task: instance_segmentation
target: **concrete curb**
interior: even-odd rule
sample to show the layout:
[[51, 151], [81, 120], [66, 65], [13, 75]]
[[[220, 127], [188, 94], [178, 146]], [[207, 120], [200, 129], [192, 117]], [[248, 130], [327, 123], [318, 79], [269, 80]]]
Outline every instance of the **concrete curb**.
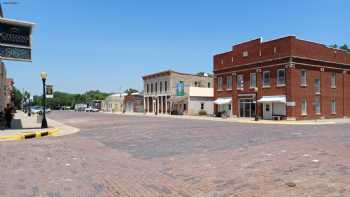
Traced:
[[[99, 112], [102, 113], [114, 115], [135, 116], [153, 117], [156, 118], [171, 118], [178, 119], [197, 120], [208, 121], [223, 122], [234, 123], [247, 124], [251, 124], [272, 125], [325, 125], [340, 124], [344, 124], [344, 122], [337, 122], [332, 120], [332, 119], [325, 121], [292, 121], [294, 120], [286, 121], [287, 120], [282, 121], [260, 120], [258, 121], [250, 120], [235, 118], [224, 118], [226, 119], [220, 118], [205, 117], [195, 116], [190, 116], [184, 115], [180, 116], [170, 115], [158, 115], [139, 113], [123, 113], [113, 112], [115, 113], [107, 112]], [[350, 123], [350, 119], [349, 122], [347, 123]]]
[[40, 138], [48, 136], [55, 136], [58, 134], [59, 130], [58, 128], [56, 128], [46, 131], [41, 131], [27, 132], [16, 134], [17, 135], [0, 136], [0, 141], [6, 141], [23, 140], [36, 138]]

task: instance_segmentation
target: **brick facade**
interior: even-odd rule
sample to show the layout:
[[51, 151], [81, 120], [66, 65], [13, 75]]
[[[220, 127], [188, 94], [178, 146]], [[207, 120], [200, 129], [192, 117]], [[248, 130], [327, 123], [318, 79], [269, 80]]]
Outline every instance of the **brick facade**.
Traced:
[[[324, 45], [307, 41], [300, 40], [293, 36], [290, 36], [262, 43], [260, 38], [233, 46], [232, 51], [220, 54], [214, 56], [214, 99], [222, 97], [232, 97], [232, 115], [240, 117], [240, 109], [239, 98], [246, 95], [253, 95], [254, 102], [265, 96], [283, 95], [286, 99], [286, 113], [284, 118], [288, 118], [300, 120], [305, 119], [334, 118], [338, 118], [346, 116], [350, 116], [350, 53], [341, 50], [329, 48]], [[284, 85], [277, 85], [277, 69], [284, 69]], [[264, 71], [270, 71], [269, 83], [269, 87], [263, 87], [262, 81]], [[250, 73], [256, 73], [256, 81], [257, 89], [250, 88]], [[237, 75], [243, 75], [244, 89], [237, 89]], [[226, 85], [226, 80], [227, 76], [232, 76], [232, 90], [227, 90]], [[301, 74], [302, 70], [306, 71], [306, 86], [301, 85]], [[263, 105], [258, 103], [257, 106], [257, 114], [263, 118]], [[302, 114], [302, 101], [306, 100], [306, 114]], [[221, 76], [223, 83], [222, 90], [218, 90], [218, 80]], [[332, 75], [335, 75], [336, 87], [331, 87]], [[320, 91], [316, 93], [316, 83], [319, 78], [320, 84]], [[316, 113], [317, 100], [320, 100], [320, 113]], [[332, 101], [335, 101], [335, 108], [336, 113], [332, 113]], [[216, 112], [219, 108], [215, 106]]]

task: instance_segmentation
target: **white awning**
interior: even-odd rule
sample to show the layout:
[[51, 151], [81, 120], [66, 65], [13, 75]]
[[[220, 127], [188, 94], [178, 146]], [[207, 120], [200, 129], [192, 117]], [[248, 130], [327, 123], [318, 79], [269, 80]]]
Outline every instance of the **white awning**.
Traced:
[[275, 102], [282, 103], [286, 103], [286, 96], [282, 95], [278, 95], [280, 96], [264, 96], [257, 101], [260, 103], [264, 103]]
[[215, 100], [214, 103], [219, 105], [226, 104], [230, 104], [232, 100], [231, 98], [219, 98]]

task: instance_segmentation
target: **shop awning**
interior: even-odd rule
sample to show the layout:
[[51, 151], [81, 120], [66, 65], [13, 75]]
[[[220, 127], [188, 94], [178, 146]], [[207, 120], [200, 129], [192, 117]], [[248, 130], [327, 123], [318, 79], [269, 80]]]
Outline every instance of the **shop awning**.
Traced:
[[278, 95], [280, 96], [264, 96], [257, 101], [260, 103], [268, 103], [273, 102], [282, 103], [286, 103], [286, 96], [282, 95]]
[[167, 100], [170, 102], [176, 103], [183, 102], [188, 100], [188, 97], [186, 96], [179, 96], [175, 97], [171, 97], [170, 99]]
[[220, 105], [227, 104], [231, 104], [232, 99], [230, 98], [219, 98], [215, 100], [214, 103]]

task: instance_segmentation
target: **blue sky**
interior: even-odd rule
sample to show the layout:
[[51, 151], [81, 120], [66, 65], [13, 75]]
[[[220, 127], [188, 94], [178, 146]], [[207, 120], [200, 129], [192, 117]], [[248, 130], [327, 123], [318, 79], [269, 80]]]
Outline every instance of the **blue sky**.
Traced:
[[79, 93], [92, 89], [98, 89], [109, 92], [113, 92], [128, 88], [142, 89], [142, 75], [168, 69], [192, 73], [203, 71], [212, 72], [212, 58], [214, 54], [230, 50], [233, 44], [259, 37], [268, 40], [287, 35], [295, 35], [300, 38], [328, 44], [350, 44], [350, 0], [289, 0], [244, 1], [220, 0], [216, 1], [194, 0], [160, 1], [152, 0], [146, 1], [92, 0], [16, 0], [20, 4], [12, 5], [3, 5], [4, 15], [8, 18], [30, 21], [36, 23], [33, 35], [33, 62], [29, 63], [6, 61], [8, 76], [15, 78], [16, 88], [29, 90], [36, 95], [41, 92], [40, 71], [46, 71], [49, 76], [48, 82], [54, 85], [55, 90]]

